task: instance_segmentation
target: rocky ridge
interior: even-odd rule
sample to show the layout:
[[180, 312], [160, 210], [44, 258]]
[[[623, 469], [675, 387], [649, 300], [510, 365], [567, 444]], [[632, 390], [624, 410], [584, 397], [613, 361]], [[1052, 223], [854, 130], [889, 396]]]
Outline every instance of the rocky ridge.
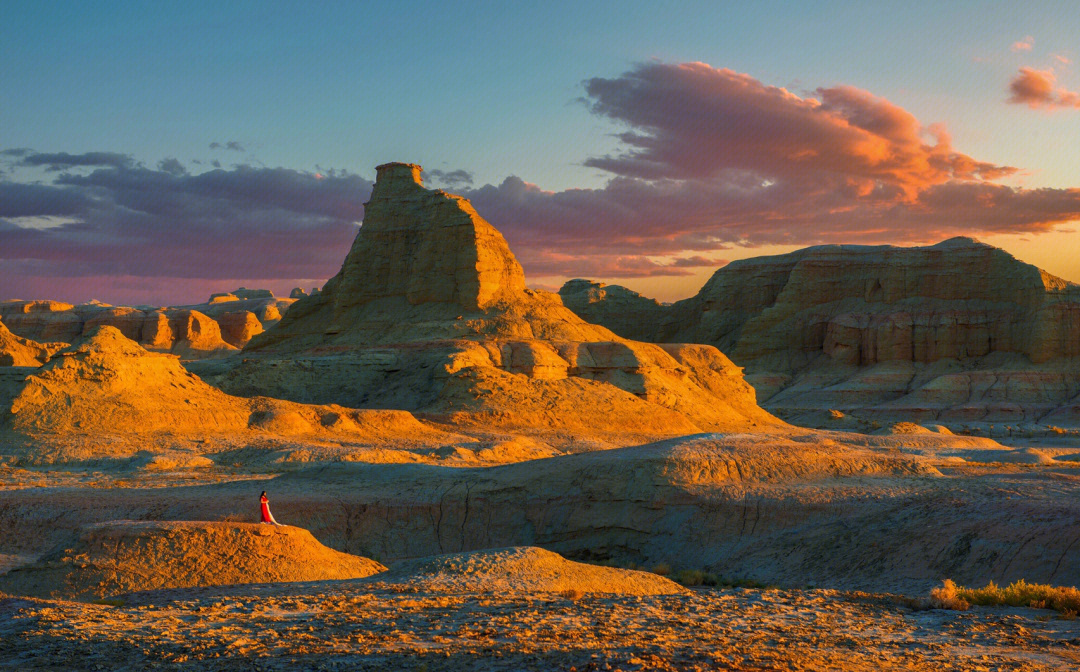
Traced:
[[718, 270], [696, 296], [665, 307], [625, 290], [579, 281], [568, 282], [560, 292], [567, 306], [627, 337], [656, 342], [698, 342], [717, 346], [745, 369], [762, 405], [787, 417], [814, 424], [829, 424], [829, 409], [887, 422], [898, 419], [959, 424], [978, 422], [1080, 424], [1080, 288], [1012, 257], [1003, 251], [963, 237], [926, 247], [819, 246], [783, 255], [736, 261]]
[[76, 305], [55, 301], [32, 301], [10, 300], [0, 302], [0, 317], [14, 335], [37, 341], [69, 343], [101, 326], [114, 326], [128, 338], [151, 350], [176, 354], [187, 360], [223, 357], [235, 353], [255, 335], [275, 325], [294, 300], [277, 298], [268, 290], [249, 290], [242, 288], [233, 292], [213, 295], [205, 304], [175, 307], [127, 306], [113, 306], [97, 302]]

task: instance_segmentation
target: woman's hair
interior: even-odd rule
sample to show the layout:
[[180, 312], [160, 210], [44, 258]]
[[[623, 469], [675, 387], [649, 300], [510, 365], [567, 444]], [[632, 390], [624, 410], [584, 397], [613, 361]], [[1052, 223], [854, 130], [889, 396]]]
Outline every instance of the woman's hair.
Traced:
[[266, 491], [262, 491], [260, 497], [262, 497], [266, 496]]

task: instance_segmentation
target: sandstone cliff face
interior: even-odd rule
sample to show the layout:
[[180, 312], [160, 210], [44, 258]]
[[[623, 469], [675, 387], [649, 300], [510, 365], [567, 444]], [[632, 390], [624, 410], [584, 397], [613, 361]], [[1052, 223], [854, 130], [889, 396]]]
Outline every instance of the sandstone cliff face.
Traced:
[[[736, 261], [717, 271], [697, 295], [663, 309], [660, 319], [647, 299], [598, 299], [578, 309], [628, 337], [660, 342], [696, 342], [716, 345], [746, 369], [763, 405], [787, 413], [830, 409], [857, 410], [869, 416], [894, 417], [913, 411], [916, 418], [958, 421], [1035, 421], [1058, 407], [1074, 403], [1080, 388], [1080, 288], [1017, 260], [1001, 250], [960, 237], [924, 248], [826, 246], [809, 248], [785, 255]], [[565, 296], [581, 296], [580, 285], [569, 284], [560, 292]]]
[[243, 350], [244, 362], [219, 381], [225, 390], [242, 395], [263, 394], [312, 403], [338, 403], [353, 407], [404, 408], [464, 426], [498, 427], [553, 436], [560, 442], [574, 441], [570, 431], [620, 442], [684, 434], [701, 430], [775, 426], [777, 421], [757, 407], [740, 371], [713, 347], [669, 349], [619, 338], [606, 328], [587, 323], [564, 306], [558, 296], [525, 288], [524, 273], [501, 235], [462, 197], [422, 187], [419, 167], [409, 164], [381, 165], [363, 225], [339, 273], [316, 295], [300, 299], [274, 329], [254, 337]]
[[53, 301], [0, 301], [0, 316], [15, 335], [37, 341], [70, 343], [100, 326], [114, 326], [126, 337], [139, 343], [148, 349], [176, 354], [185, 360], [217, 358], [234, 353], [252, 337], [277, 323], [294, 300], [277, 298], [267, 290], [250, 290], [242, 288], [231, 293], [213, 296], [207, 303], [193, 306], [161, 308], [114, 306], [93, 302], [77, 306]]

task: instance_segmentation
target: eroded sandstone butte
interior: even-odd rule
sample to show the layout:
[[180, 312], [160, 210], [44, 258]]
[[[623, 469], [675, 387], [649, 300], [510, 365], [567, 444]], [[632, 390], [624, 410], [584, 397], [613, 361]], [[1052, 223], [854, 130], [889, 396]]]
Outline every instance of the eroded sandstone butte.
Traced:
[[274, 297], [268, 290], [250, 290], [241, 288], [229, 293], [213, 295], [206, 303], [180, 307], [114, 306], [97, 302], [76, 305], [55, 301], [0, 301], [0, 317], [14, 335], [36, 341], [69, 343], [101, 326], [113, 326], [128, 338], [151, 350], [176, 354], [186, 361], [222, 357], [235, 353], [253, 336], [276, 324], [294, 300]]
[[556, 443], [595, 438], [619, 442], [689, 434], [697, 431], [766, 428], [780, 423], [759, 408], [740, 370], [710, 345], [647, 344], [620, 338], [606, 328], [588, 323], [565, 307], [557, 295], [526, 288], [523, 271], [500, 233], [478, 214], [466, 198], [423, 187], [418, 165], [395, 163], [380, 166], [361, 230], [337, 275], [316, 295], [299, 299], [275, 328], [253, 338], [242, 351], [243, 363], [217, 381], [228, 392], [248, 396], [258, 394], [313, 403], [338, 403], [345, 406], [407, 409], [462, 426], [476, 426], [544, 435]]
[[954, 238], [929, 247], [819, 246], [777, 256], [740, 260], [719, 269], [695, 296], [666, 307], [625, 289], [578, 280], [567, 283], [560, 292], [566, 305], [590, 320], [610, 327], [621, 336], [655, 342], [695, 342], [716, 345], [744, 367], [764, 407], [804, 421], [825, 421], [827, 410], [852, 411], [869, 418], [926, 421], [1080, 424], [1080, 287], [1013, 258], [1004, 251], [967, 238]]

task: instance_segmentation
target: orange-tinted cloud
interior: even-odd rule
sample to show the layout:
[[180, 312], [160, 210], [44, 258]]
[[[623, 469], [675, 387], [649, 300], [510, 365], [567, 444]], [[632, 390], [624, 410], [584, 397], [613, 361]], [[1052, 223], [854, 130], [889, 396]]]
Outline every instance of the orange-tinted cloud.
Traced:
[[925, 127], [908, 111], [866, 91], [848, 85], [817, 89], [815, 98], [802, 98], [782, 88], [765, 85], [748, 75], [699, 63], [673, 64], [644, 64], [614, 79], [593, 78], [585, 83], [591, 111], [631, 127], [619, 135], [627, 148], [621, 155], [588, 158], [585, 163], [625, 177], [648, 179], [706, 179], [732, 168], [801, 179], [813, 172], [864, 194], [882, 187], [911, 194], [921, 188], [953, 179], [996, 178], [1014, 171], [1010, 168], [976, 160], [952, 150], [948, 136], [938, 127]]
[[1080, 108], [1080, 93], [1055, 86], [1056, 80], [1055, 73], [1051, 70], [1038, 70], [1026, 67], [1021, 67], [1018, 73], [1011, 81], [1009, 85], [1010, 95], [1008, 102], [1016, 104], [1025, 104], [1034, 109]]
[[1034, 39], [1032, 36], [1025, 36], [1024, 38], [1013, 43], [1010, 48], [1012, 52], [1019, 52], [1023, 51], [1026, 52], [1031, 51], [1033, 47]]
[[[923, 122], [897, 104], [854, 87], [837, 85], [800, 96], [739, 73], [702, 64], [649, 63], [611, 79], [593, 78], [584, 83], [589, 110], [621, 125], [621, 150], [583, 160], [611, 176], [600, 188], [550, 191], [512, 175], [497, 184], [470, 187], [465, 170], [434, 175], [445, 185], [453, 176], [477, 210], [503, 232], [531, 280], [585, 277], [600, 279], [686, 275], [723, 264], [724, 251], [732, 246], [934, 242], [953, 235], [1032, 234], [1080, 219], [1080, 189], [1026, 189], [993, 182], [1017, 170], [956, 151], [945, 128]], [[150, 169], [116, 153], [39, 155], [20, 149], [0, 151], [0, 161], [13, 170], [32, 170], [52, 177], [51, 182], [20, 182], [6, 172], [0, 180], [0, 297], [125, 301], [193, 301], [236, 284], [266, 285], [286, 291], [294, 284], [317, 285], [336, 272], [357, 229], [372, 182], [351, 174], [242, 167], [194, 174], [171, 158]]]
[[[546, 191], [515, 176], [468, 192], [479, 212], [498, 225], [523, 260], [527, 273], [607, 278], [626, 271], [631, 256], [639, 273], [676, 274], [679, 267], [651, 262], [657, 255], [706, 256], [729, 245], [933, 242], [949, 236], [1043, 231], [1080, 218], [1080, 189], [1025, 189], [995, 184], [993, 180], [1017, 171], [955, 151], [943, 126], [922, 123], [900, 106], [849, 85], [821, 88], [810, 98], [766, 85], [749, 76], [700, 64], [649, 63], [614, 78], [585, 81], [589, 109], [622, 125], [623, 151], [584, 161], [614, 174], [604, 188]], [[554, 261], [544, 251], [559, 251]]]

